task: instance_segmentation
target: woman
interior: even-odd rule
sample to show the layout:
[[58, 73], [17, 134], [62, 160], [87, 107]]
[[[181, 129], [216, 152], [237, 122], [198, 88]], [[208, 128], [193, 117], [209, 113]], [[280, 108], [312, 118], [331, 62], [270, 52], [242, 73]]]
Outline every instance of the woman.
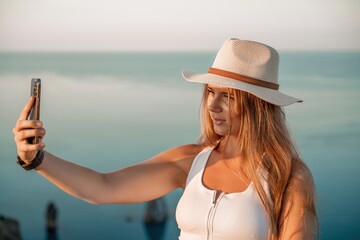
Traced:
[[183, 188], [184, 192], [177, 206], [176, 217], [181, 233], [178, 239], [313, 239], [316, 225], [316, 214], [314, 202], [314, 185], [310, 171], [299, 157], [287, 129], [282, 106], [302, 101], [278, 91], [278, 54], [275, 49], [257, 42], [232, 39], [226, 41], [220, 49], [209, 72], [204, 74], [182, 73], [186, 80], [204, 84], [201, 119], [202, 133], [199, 144], [175, 147], [141, 163], [108, 173], [100, 173], [61, 159], [43, 150], [44, 144], [27, 144], [27, 138], [35, 136], [42, 138], [46, 135], [42, 122], [26, 120], [34, 101], [32, 97], [26, 104], [14, 129], [15, 140], [18, 151], [18, 161], [25, 169], [33, 169], [69, 194], [95, 204], [118, 203], [133, 203], [147, 201], [158, 198], [177, 188]]

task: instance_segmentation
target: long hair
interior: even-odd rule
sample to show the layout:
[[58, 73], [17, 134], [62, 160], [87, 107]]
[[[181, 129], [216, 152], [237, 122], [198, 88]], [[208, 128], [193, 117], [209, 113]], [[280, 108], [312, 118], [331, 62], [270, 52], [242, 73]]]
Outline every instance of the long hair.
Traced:
[[[290, 183], [294, 173], [295, 166], [299, 166], [306, 171], [312, 180], [311, 173], [301, 159], [292, 140], [285, 121], [285, 115], [282, 108], [264, 101], [253, 95], [243, 91], [232, 89], [228, 89], [228, 94], [233, 96], [234, 101], [228, 100], [229, 110], [229, 115], [233, 114], [235, 110], [240, 113], [240, 118], [233, 121], [239, 121], [240, 125], [240, 130], [237, 137], [238, 141], [237, 151], [242, 160], [238, 168], [242, 167], [247, 176], [254, 184], [260, 198], [265, 208], [269, 225], [269, 239], [279, 239], [279, 230], [287, 213], [284, 213], [284, 201], [286, 193], [294, 190]], [[212, 122], [207, 105], [208, 94], [207, 85], [205, 85], [201, 107], [201, 133], [199, 144], [206, 146], [215, 146], [224, 138], [214, 131]], [[307, 202], [305, 204], [306, 208], [316, 219], [315, 196], [313, 184], [310, 184], [309, 188], [305, 190]], [[259, 177], [258, 170], [259, 166], [264, 174], [263, 178], [268, 182], [268, 190], [264, 188]]]

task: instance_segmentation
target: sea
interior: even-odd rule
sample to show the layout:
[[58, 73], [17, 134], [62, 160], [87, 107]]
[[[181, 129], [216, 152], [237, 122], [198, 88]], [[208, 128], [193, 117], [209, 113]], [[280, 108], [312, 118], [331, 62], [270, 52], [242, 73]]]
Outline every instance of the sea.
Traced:
[[[180, 145], [197, 142], [199, 135], [199, 108], [202, 91], [202, 85], [186, 82], [181, 75], [182, 70], [204, 73], [211, 66], [216, 52], [203, 52], [11, 52], [0, 52], [0, 216], [16, 219], [19, 223], [22, 239], [31, 240], [46, 239], [45, 218], [48, 203], [53, 202], [56, 206], [58, 223], [57, 234], [59, 239], [138, 239], [178, 239], [179, 231], [175, 218], [175, 208], [183, 190], [179, 189], [163, 196], [169, 215], [161, 228], [161, 234], [153, 238], [143, 221], [148, 203], [101, 205], [94, 205], [68, 195], [33, 171], [24, 171], [15, 163], [16, 151], [12, 130], [23, 107], [29, 97], [31, 78], [42, 78], [41, 118], [47, 131], [45, 139], [46, 150], [64, 159], [101, 172], [108, 172], [141, 162], [167, 149]], [[360, 52], [320, 52], [282, 51], [280, 55], [280, 69], [279, 73], [280, 91], [302, 99], [304, 103], [297, 103], [284, 108], [289, 128], [303, 159], [311, 170], [316, 184], [318, 217], [320, 225], [319, 239], [351, 240], [360, 238]]]

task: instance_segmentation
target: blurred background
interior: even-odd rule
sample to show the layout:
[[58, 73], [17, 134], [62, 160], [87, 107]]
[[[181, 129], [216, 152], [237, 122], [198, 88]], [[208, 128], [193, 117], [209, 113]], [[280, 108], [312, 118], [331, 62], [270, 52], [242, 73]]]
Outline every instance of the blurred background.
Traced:
[[[29, 98], [30, 78], [39, 77], [43, 82], [41, 117], [47, 131], [46, 141], [48, 151], [63, 158], [99, 171], [107, 172], [142, 161], [171, 147], [196, 142], [199, 135], [199, 106], [202, 86], [185, 82], [180, 75], [183, 69], [206, 73], [224, 39], [235, 37], [263, 42], [280, 50], [280, 91], [304, 99], [302, 104], [295, 104], [285, 108], [289, 126], [303, 158], [313, 173], [317, 189], [318, 209], [320, 224], [320, 239], [360, 239], [360, 191], [358, 186], [360, 165], [360, 56], [360, 2], [348, 0], [318, 1], [214, 1], [139, 1], [89, 1], [1, 0], [0, 5], [0, 144], [0, 219], [13, 219], [17, 221], [22, 239], [45, 239], [52, 217], [56, 216], [57, 239], [177, 239], [179, 232], [175, 219], [175, 208], [182, 191], [176, 190], [156, 202], [126, 205], [92, 205], [67, 195], [33, 172], [25, 172], [15, 164], [16, 149], [13, 140], [12, 129], [24, 104]], [[150, 209], [162, 219], [152, 219]]]

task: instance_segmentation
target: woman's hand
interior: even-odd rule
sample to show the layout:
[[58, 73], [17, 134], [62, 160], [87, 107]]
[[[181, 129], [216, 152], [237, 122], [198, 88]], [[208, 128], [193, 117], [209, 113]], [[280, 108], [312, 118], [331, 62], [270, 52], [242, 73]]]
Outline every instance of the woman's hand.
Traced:
[[[20, 116], [13, 130], [15, 142], [16, 144], [18, 155], [26, 164], [30, 163], [35, 157], [38, 151], [44, 148], [45, 144], [42, 141], [43, 137], [45, 136], [46, 132], [41, 121], [33, 120], [27, 120], [31, 109], [35, 101], [35, 97], [30, 97], [29, 101], [26, 104], [21, 112]], [[28, 138], [36, 136], [40, 138], [40, 142], [37, 144], [32, 144], [28, 142]]]

